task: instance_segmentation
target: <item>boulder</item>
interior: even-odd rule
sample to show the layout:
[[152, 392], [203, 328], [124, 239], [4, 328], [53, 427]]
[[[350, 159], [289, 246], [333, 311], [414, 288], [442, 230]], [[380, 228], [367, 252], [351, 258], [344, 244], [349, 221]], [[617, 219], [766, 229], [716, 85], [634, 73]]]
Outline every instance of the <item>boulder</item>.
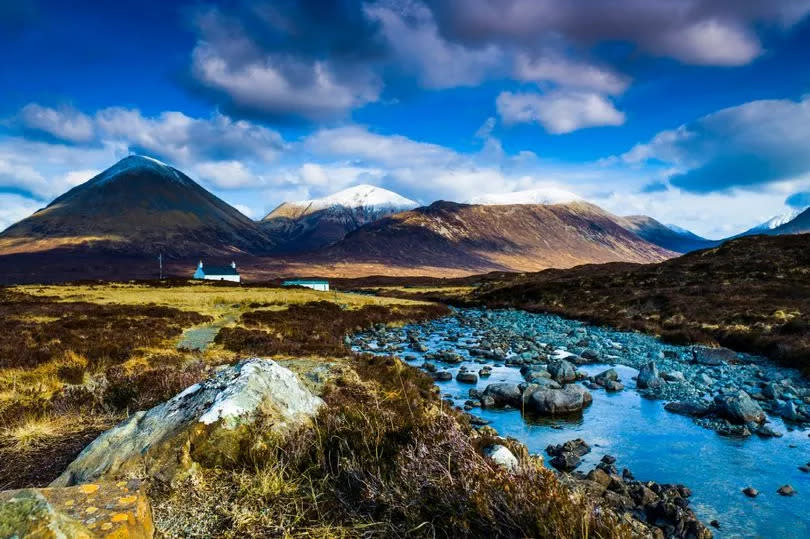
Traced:
[[762, 389], [761, 394], [770, 399], [777, 399], [781, 396], [782, 389], [779, 385], [773, 382], [769, 382]]
[[665, 381], [675, 383], [680, 383], [685, 382], [685, 377], [683, 373], [679, 371], [674, 371], [670, 372], [665, 372], [660, 375]]
[[651, 361], [640, 368], [637, 380], [637, 387], [640, 389], [653, 389], [663, 385], [663, 381], [659, 376], [659, 375], [655, 361]]
[[576, 370], [573, 364], [563, 359], [558, 360], [552, 361], [547, 365], [547, 370], [555, 381], [562, 383], [576, 381]]
[[716, 412], [722, 417], [735, 424], [762, 423], [765, 419], [765, 414], [758, 404], [743, 390], [740, 390], [736, 393], [725, 395], [719, 395], [714, 398]]
[[0, 492], [0, 537], [26, 537], [47, 538], [70, 537], [126, 537], [132, 539], [152, 539], [154, 530], [149, 502], [136, 483], [123, 481], [115, 483], [105, 481], [77, 486], [60, 488], [32, 488]]
[[667, 403], [664, 407], [666, 410], [672, 413], [694, 417], [702, 417], [707, 415], [711, 412], [711, 408], [709, 405], [699, 401], [674, 401]]
[[696, 363], [709, 366], [718, 366], [723, 365], [730, 361], [733, 361], [737, 359], [737, 354], [731, 350], [724, 348], [716, 348], [700, 346], [697, 346], [692, 349], [693, 357], [693, 361]]
[[783, 496], [792, 496], [796, 494], [795, 490], [791, 485], [787, 484], [782, 486], [777, 490], [777, 493]]
[[624, 389], [623, 383], [616, 381], [607, 381], [604, 385], [604, 389], [609, 392], [616, 392], [620, 391]]
[[478, 380], [478, 375], [473, 372], [459, 372], [456, 377], [456, 380], [461, 383], [477, 384]]
[[145, 411], [139, 411], [101, 435], [83, 450], [51, 486], [68, 486], [90, 482], [102, 476], [116, 476], [132, 470], [143, 471], [170, 480], [177, 471], [195, 461], [216, 465], [232, 461], [241, 450], [251, 426], [261, 420], [263, 428], [282, 434], [310, 420], [324, 403], [307, 389], [293, 372], [268, 359], [252, 358], [222, 369], [206, 381], [189, 387], [168, 401]]
[[780, 405], [776, 412], [784, 419], [789, 421], [798, 422], [803, 420], [802, 416], [797, 409], [796, 404], [792, 401], [787, 401]]
[[742, 492], [748, 497], [754, 498], [754, 497], [758, 496], [759, 492], [758, 490], [750, 486], [743, 489]]
[[562, 454], [555, 456], [550, 460], [550, 464], [555, 468], [559, 470], [568, 472], [574, 470], [581, 463], [581, 459], [574, 453], [562, 453]]
[[484, 455], [499, 466], [509, 471], [515, 470], [518, 466], [518, 461], [514, 454], [505, 446], [498, 444], [494, 444], [484, 448]]
[[495, 383], [488, 385], [484, 391], [483, 396], [492, 398], [494, 402], [494, 406], [501, 407], [508, 405], [516, 407], [520, 406], [523, 393], [519, 385], [511, 383]]
[[610, 368], [596, 375], [593, 379], [594, 382], [604, 387], [608, 381], [618, 381], [618, 374], [616, 370], [612, 368]]
[[523, 401], [525, 410], [532, 413], [543, 415], [570, 414], [580, 412], [592, 402], [592, 397], [585, 387], [574, 383], [561, 389], [546, 388], [537, 386], [529, 386], [523, 394]]
[[442, 371], [438, 371], [432, 374], [433, 377], [435, 381], [449, 381], [453, 379], [452, 373], [448, 372], [450, 371], [443, 370]]
[[546, 451], [550, 456], [557, 456], [566, 453], [573, 453], [579, 456], [583, 456], [591, 451], [591, 447], [581, 438], [570, 440], [562, 444], [547, 446]]

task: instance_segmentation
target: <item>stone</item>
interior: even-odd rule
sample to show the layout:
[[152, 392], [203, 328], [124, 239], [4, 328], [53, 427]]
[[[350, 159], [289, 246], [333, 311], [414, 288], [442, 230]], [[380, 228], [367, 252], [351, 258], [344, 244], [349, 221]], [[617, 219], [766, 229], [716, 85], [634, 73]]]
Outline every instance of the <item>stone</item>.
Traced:
[[727, 395], [719, 395], [714, 398], [716, 412], [722, 417], [735, 424], [758, 423], [764, 422], [765, 418], [765, 414], [758, 404], [743, 390], [739, 390], [738, 392]]
[[293, 372], [269, 359], [251, 358], [221, 369], [209, 379], [189, 387], [171, 399], [146, 411], [137, 412], [100, 436], [84, 449], [51, 486], [68, 486], [90, 482], [100, 477], [121, 475], [128, 470], [146, 471], [163, 479], [171, 479], [177, 471], [196, 461], [217, 465], [232, 461], [240, 450], [240, 445], [251, 427], [261, 419], [264, 428], [283, 434], [309, 421], [325, 403], [307, 389]]
[[681, 383], [685, 382], [685, 378], [683, 373], [679, 371], [674, 371], [670, 372], [665, 372], [660, 375], [665, 381], [673, 383]]
[[441, 371], [434, 372], [433, 375], [434, 380], [439, 381], [449, 381], [453, 379], [452, 373], [448, 371], [443, 370]]
[[607, 381], [604, 385], [605, 390], [609, 392], [616, 392], [620, 391], [624, 389], [623, 383], [616, 381]]
[[495, 383], [488, 385], [484, 391], [483, 396], [492, 398], [494, 402], [494, 406], [501, 407], [508, 405], [520, 408], [523, 392], [518, 384], [508, 383]]
[[714, 384], [714, 379], [712, 378], [708, 375], [704, 373], [701, 373], [698, 378], [698, 379], [701, 383], [705, 385], [710, 386]]
[[599, 355], [594, 350], [590, 349], [585, 349], [580, 355], [582, 358], [590, 362], [595, 362], [599, 360]]
[[777, 493], [783, 496], [793, 496], [797, 493], [791, 485], [787, 484], [782, 486], [777, 490]]
[[641, 389], [654, 389], [663, 385], [663, 381], [659, 376], [656, 364], [653, 360], [651, 362], [644, 364], [639, 371], [637, 379], [637, 387]]
[[546, 451], [550, 456], [557, 456], [566, 453], [573, 453], [579, 456], [583, 456], [591, 451], [590, 445], [580, 438], [576, 439], [570, 440], [562, 444], [547, 446]]
[[576, 381], [576, 370], [573, 364], [568, 361], [562, 359], [560, 360], [552, 361], [547, 366], [547, 370], [555, 381], [562, 383]]
[[780, 397], [782, 390], [779, 385], [773, 382], [769, 382], [762, 389], [761, 393], [766, 397], [770, 399], [777, 399]]
[[550, 460], [550, 464], [555, 468], [562, 471], [569, 472], [578, 467], [581, 462], [580, 458], [573, 453], [562, 453], [562, 454], [555, 456]]
[[149, 501], [136, 482], [115, 482], [103, 481], [78, 486], [51, 488], [32, 488], [0, 492], [0, 537], [26, 537], [47, 538], [70, 537], [126, 537], [130, 539], [151, 539], [155, 533]]
[[743, 489], [742, 492], [748, 497], [754, 498], [754, 497], [758, 496], [759, 492], [758, 490], [750, 486]]
[[762, 437], [773, 437], [778, 438], [784, 435], [768, 424], [763, 424], [754, 429], [754, 433]]
[[595, 468], [588, 473], [587, 479], [601, 485], [606, 488], [609, 484], [611, 480], [610, 476], [606, 472], [599, 468]]
[[711, 366], [720, 366], [737, 359], [737, 354], [731, 350], [724, 348], [716, 348], [701, 346], [697, 346], [692, 349], [694, 362], [702, 365]]
[[545, 388], [537, 386], [529, 386], [523, 394], [523, 404], [526, 411], [537, 414], [544, 415], [569, 414], [580, 412], [592, 402], [592, 397], [585, 387], [574, 383], [562, 389]]
[[456, 377], [456, 380], [461, 383], [465, 383], [476, 384], [478, 381], [478, 377], [476, 373], [472, 372], [459, 372]]
[[484, 448], [484, 455], [502, 468], [509, 471], [517, 469], [518, 465], [518, 460], [512, 452], [505, 446], [498, 444], [494, 444]]
[[790, 421], [797, 422], [802, 421], [802, 415], [799, 413], [795, 404], [793, 401], [786, 401], [777, 409], [777, 413], [783, 418]]
[[593, 380], [598, 385], [605, 386], [607, 382], [612, 381], [618, 381], [618, 374], [616, 370], [612, 368], [610, 368], [596, 375]]
[[694, 417], [702, 417], [708, 415], [711, 410], [710, 406], [700, 401], [674, 401], [667, 403], [664, 407], [666, 410], [672, 413]]

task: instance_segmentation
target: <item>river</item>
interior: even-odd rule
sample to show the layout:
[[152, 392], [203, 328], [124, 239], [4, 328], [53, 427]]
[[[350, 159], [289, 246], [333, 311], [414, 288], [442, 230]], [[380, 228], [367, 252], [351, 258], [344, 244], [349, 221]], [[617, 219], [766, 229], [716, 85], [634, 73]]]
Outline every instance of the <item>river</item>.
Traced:
[[[643, 334], [616, 331], [554, 316], [513, 311], [460, 310], [458, 315], [422, 324], [376, 330], [353, 337], [355, 351], [395, 354], [417, 367], [424, 365], [426, 355], [434, 365], [453, 374], [453, 380], [436, 382], [443, 395], [461, 407], [468, 401], [470, 388], [484, 389], [488, 384], [499, 382], [525, 382], [518, 365], [507, 365], [520, 357], [535, 363], [548, 355], [560, 357], [586, 349], [598, 352], [599, 362], [577, 366], [589, 376], [614, 367], [626, 389], [611, 394], [602, 389], [590, 389], [594, 401], [579, 417], [524, 419], [518, 410], [471, 408], [469, 412], [488, 421], [503, 436], [511, 436], [525, 443], [532, 453], [544, 454], [546, 446], [581, 437], [593, 447], [577, 470], [589, 471], [606, 453], [616, 457], [618, 468], [628, 467], [637, 478], [662, 483], [683, 483], [693, 491], [690, 506], [705, 523], [716, 519], [721, 527], [714, 531], [716, 537], [810, 537], [810, 474], [799, 470], [799, 466], [810, 462], [810, 430], [799, 424], [787, 424], [780, 418], [769, 414], [769, 424], [784, 436], [777, 438], [723, 436], [694, 422], [690, 417], [670, 413], [663, 408], [666, 401], [647, 398], [637, 391], [633, 377], [639, 372], [634, 368], [653, 358], [669, 369], [679, 368], [687, 377], [684, 390], [709, 398], [722, 387], [743, 388], [753, 393], [754, 375], [760, 380], [789, 379], [795, 386], [806, 382], [794, 370], [780, 368], [765, 359], [747, 356], [740, 366], [730, 365], [710, 368], [692, 365], [690, 348], [667, 345]], [[485, 364], [492, 366], [492, 374], [474, 384], [456, 382], [455, 375], [462, 366], [477, 372]], [[482, 347], [497, 350], [502, 356], [485, 360], [469, 352]], [[717, 380], [711, 388], [687, 382], [707, 372]], [[790, 484], [799, 492], [793, 497], [781, 496], [775, 491], [784, 484]], [[460, 355], [461, 362], [443, 362], [434, 358], [436, 353]], [[750, 485], [761, 492], [757, 498], [748, 498], [740, 491]], [[415, 338], [421, 346], [409, 345]]]

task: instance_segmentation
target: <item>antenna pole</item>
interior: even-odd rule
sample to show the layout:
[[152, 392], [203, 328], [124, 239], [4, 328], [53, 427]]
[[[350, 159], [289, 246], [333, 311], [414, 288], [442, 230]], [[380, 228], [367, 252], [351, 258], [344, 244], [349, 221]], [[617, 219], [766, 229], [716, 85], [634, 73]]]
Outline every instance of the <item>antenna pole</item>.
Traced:
[[163, 279], [162, 262], [162, 251], [159, 255], [158, 260], [159, 258], [159, 279], [161, 280]]

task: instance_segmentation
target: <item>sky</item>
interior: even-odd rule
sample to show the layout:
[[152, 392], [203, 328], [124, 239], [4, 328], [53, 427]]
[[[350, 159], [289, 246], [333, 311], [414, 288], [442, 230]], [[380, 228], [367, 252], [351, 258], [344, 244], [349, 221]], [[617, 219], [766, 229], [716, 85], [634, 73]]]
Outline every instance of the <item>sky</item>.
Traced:
[[810, 0], [456, 0], [155, 2], [120, 0], [113, 3], [0, 0], [0, 230], [24, 217], [128, 155], [145, 154], [175, 166], [250, 217], [260, 219], [282, 201], [320, 197], [356, 184], [374, 184], [425, 204], [441, 199], [462, 202], [484, 194], [551, 188], [566, 189], [618, 215], [645, 214], [711, 238], [727, 237], [789, 210], [810, 204]]

